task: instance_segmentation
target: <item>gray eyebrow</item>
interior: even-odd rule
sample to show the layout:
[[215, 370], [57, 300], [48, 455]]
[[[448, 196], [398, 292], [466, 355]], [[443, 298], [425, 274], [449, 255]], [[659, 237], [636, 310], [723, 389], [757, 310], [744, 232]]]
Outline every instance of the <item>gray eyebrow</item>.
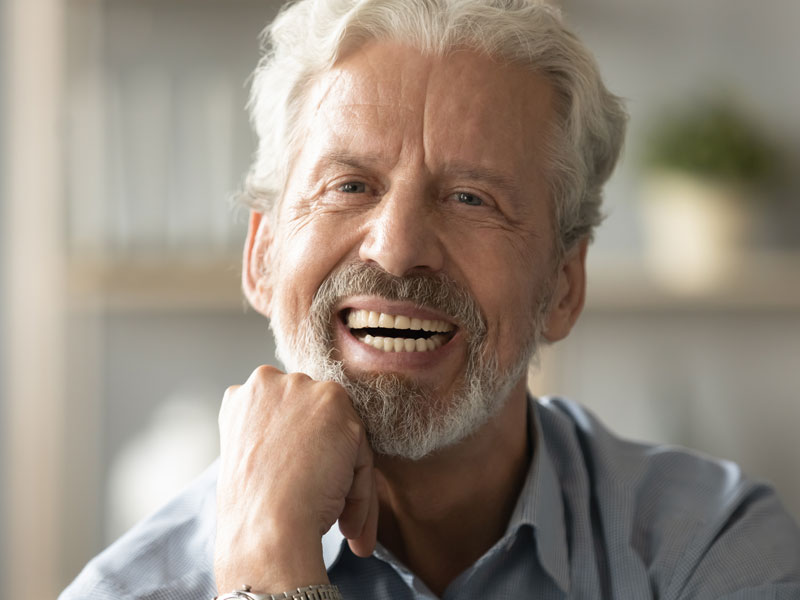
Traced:
[[[518, 193], [520, 189], [517, 183], [513, 178], [502, 172], [489, 168], [460, 163], [453, 163], [445, 167], [444, 172], [447, 176], [483, 181], [510, 193]], [[324, 154], [322, 158], [324, 162], [355, 168], [366, 168], [382, 162], [381, 156], [374, 154], [359, 155], [346, 152], [337, 151]]]
[[515, 179], [502, 172], [490, 168], [456, 163], [446, 167], [445, 172], [447, 175], [488, 182], [493, 186], [510, 193], [518, 193], [520, 189]]
[[380, 156], [374, 154], [360, 155], [344, 152], [335, 151], [324, 154], [321, 158], [320, 163], [331, 164], [357, 168], [363, 168], [371, 166], [381, 162]]

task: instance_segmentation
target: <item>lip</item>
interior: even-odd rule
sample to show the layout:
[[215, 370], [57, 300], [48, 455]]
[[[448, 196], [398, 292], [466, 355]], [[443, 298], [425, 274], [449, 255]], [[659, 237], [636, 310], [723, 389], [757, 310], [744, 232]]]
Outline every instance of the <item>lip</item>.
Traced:
[[464, 334], [457, 325], [452, 337], [438, 349], [422, 352], [384, 352], [362, 342], [355, 337], [341, 317], [344, 311], [352, 309], [357, 310], [362, 309], [396, 315], [405, 315], [412, 318], [440, 320], [455, 324], [448, 316], [441, 312], [417, 306], [410, 302], [394, 301], [377, 297], [352, 297], [337, 306], [335, 332], [335, 345], [340, 358], [345, 362], [345, 366], [356, 371], [369, 372], [398, 372], [419, 375], [432, 370], [443, 364], [464, 345]]
[[336, 312], [339, 316], [343, 311], [351, 309], [358, 310], [367, 310], [395, 315], [403, 315], [413, 318], [436, 320], [441, 320], [453, 324], [459, 330], [458, 324], [454, 322], [450, 316], [442, 312], [424, 307], [420, 307], [412, 302], [402, 301], [393, 301], [385, 298], [370, 296], [358, 296], [350, 298], [340, 303], [336, 308]]

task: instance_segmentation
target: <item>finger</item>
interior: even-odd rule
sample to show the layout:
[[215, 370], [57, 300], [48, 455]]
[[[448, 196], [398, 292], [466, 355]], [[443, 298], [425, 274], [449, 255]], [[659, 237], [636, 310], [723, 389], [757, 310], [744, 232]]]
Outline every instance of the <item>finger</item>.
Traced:
[[345, 506], [339, 518], [339, 527], [343, 535], [349, 539], [356, 538], [361, 535], [369, 514], [375, 485], [373, 470], [372, 452], [362, 429], [354, 469], [354, 475], [351, 487], [345, 499]]
[[365, 524], [360, 536], [356, 538], [348, 540], [349, 547], [357, 556], [364, 557], [370, 556], [374, 550], [377, 542], [377, 534], [379, 510], [379, 499], [375, 477], [376, 469], [372, 469], [373, 475], [372, 497], [370, 503], [370, 507]]
[[233, 385], [228, 387], [225, 391], [220, 407], [218, 418], [218, 422], [220, 425], [222, 424], [223, 416], [227, 411], [226, 410], [227, 405], [231, 402], [231, 397], [238, 391], [241, 386], [237, 385]]

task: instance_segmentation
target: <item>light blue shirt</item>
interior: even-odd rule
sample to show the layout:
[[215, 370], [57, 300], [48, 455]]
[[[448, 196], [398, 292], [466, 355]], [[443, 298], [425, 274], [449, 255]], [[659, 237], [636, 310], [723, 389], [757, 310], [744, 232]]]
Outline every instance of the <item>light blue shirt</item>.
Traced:
[[[705, 458], [684, 449], [633, 443], [616, 438], [582, 407], [561, 399], [531, 400], [528, 424], [536, 442], [533, 460], [505, 534], [488, 552], [450, 584], [442, 598], [446, 600], [510, 599], [564, 600], [568, 599], [677, 600], [765, 600], [800, 599], [800, 531], [769, 486], [746, 479], [735, 464]], [[217, 468], [216, 462], [179, 496], [96, 557], [61, 595], [59, 600], [205, 600], [216, 594], [212, 568], [215, 524], [215, 491]], [[437, 598], [426, 585], [380, 544], [369, 559], [354, 556], [335, 526], [323, 539], [323, 554], [330, 578], [347, 600], [382, 599], [404, 600]]]

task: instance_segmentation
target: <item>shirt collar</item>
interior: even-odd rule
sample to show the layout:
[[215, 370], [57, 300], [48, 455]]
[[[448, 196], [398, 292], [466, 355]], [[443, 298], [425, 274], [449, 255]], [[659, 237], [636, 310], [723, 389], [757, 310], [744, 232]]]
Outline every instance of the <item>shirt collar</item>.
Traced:
[[507, 534], [515, 533], [521, 526], [528, 525], [535, 529], [536, 549], [539, 560], [545, 570], [564, 592], [568, 592], [570, 580], [569, 561], [563, 503], [560, 483], [542, 431], [539, 414], [540, 406], [536, 399], [529, 397], [528, 421], [530, 434], [535, 446], [531, 463], [521, 492], [507, 528]]
[[[507, 534], [514, 534], [524, 525], [532, 526], [536, 533], [536, 549], [539, 560], [545, 570], [565, 593], [569, 591], [570, 576], [565, 523], [560, 484], [542, 432], [539, 414], [540, 407], [538, 401], [531, 397], [528, 406], [528, 418], [529, 430], [535, 445], [533, 459], [507, 529]], [[337, 523], [322, 537], [323, 557], [326, 570], [330, 570], [339, 560], [346, 540], [340, 531]]]

